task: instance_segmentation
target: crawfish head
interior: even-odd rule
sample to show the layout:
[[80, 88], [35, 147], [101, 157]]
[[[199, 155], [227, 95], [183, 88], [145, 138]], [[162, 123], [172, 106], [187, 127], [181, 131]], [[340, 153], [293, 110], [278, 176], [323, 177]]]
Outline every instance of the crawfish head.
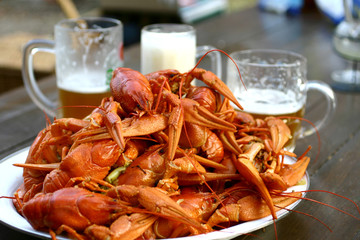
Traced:
[[187, 94], [187, 98], [190, 98], [196, 101], [202, 106], [204, 107], [212, 113], [216, 111], [217, 107], [217, 102], [218, 96], [217, 98], [218, 93], [208, 87], [191, 87], [188, 93]]
[[145, 77], [149, 80], [153, 93], [159, 93], [161, 88], [161, 85], [163, 85], [164, 81], [169, 85], [165, 88], [172, 91], [170, 92], [176, 93], [178, 92], [181, 78], [177, 78], [180, 74], [181, 73], [177, 70], [171, 69], [165, 69], [167, 70], [162, 70], [146, 74]]
[[24, 205], [23, 210], [23, 215], [35, 229], [43, 229], [48, 228], [53, 229], [57, 229], [64, 224], [76, 230], [83, 230], [93, 223], [101, 225], [110, 223], [110, 215], [116, 211], [123, 211], [127, 207], [109, 197], [101, 194], [91, 192], [87, 190], [79, 188], [63, 188], [52, 193], [44, 194], [37, 197], [33, 198]]
[[128, 68], [118, 68], [114, 70], [112, 79], [110, 83], [111, 92], [115, 100], [120, 103], [123, 109], [128, 113], [133, 112], [137, 110], [141, 110], [150, 111], [152, 107], [153, 101], [153, 94], [151, 90], [150, 84], [146, 77], [139, 72]]
[[61, 163], [60, 168], [61, 170], [66, 172], [72, 177], [79, 177], [77, 176], [89, 177], [97, 179], [103, 179], [107, 175], [110, 168], [117, 160], [121, 153], [118, 146], [114, 141], [110, 140], [103, 140], [92, 143], [84, 143], [79, 145], [66, 156]]

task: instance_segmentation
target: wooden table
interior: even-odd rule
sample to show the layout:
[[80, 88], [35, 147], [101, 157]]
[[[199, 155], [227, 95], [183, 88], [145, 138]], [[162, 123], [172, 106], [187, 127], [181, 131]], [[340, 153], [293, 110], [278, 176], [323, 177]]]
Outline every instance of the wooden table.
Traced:
[[[256, 48], [274, 48], [295, 51], [308, 58], [308, 78], [321, 80], [330, 84], [331, 71], [345, 68], [345, 62], [333, 52], [331, 41], [333, 32], [335, 27], [317, 11], [305, 12], [298, 16], [291, 17], [262, 12], [257, 9], [251, 9], [217, 17], [207, 21], [196, 24], [199, 45], [210, 44], [229, 53], [236, 50]], [[336, 92], [337, 102], [337, 108], [334, 116], [326, 127], [320, 131], [321, 141], [321, 149], [318, 158], [315, 162], [319, 142], [315, 135], [297, 142], [296, 154], [300, 154], [310, 145], [314, 146], [309, 155], [313, 158], [308, 171], [311, 181], [310, 189], [326, 190], [340, 194], [351, 199], [360, 205], [360, 181], [358, 180], [360, 165], [360, 93]], [[276, 223], [278, 239], [360, 239], [360, 221], [337, 211], [313, 202], [302, 201], [296, 210], [310, 214], [328, 224], [333, 232], [326, 229], [322, 224], [310, 217], [296, 213], [292, 213]], [[0, 159], [31, 144], [39, 130], [45, 127], [46, 122], [44, 114], [32, 103], [23, 87], [0, 96]], [[325, 193], [308, 193], [307, 197], [332, 205], [350, 212], [356, 216], [360, 217], [353, 205], [344, 199]], [[323, 98], [309, 92], [306, 117], [310, 120], [322, 114], [325, 104]], [[126, 66], [139, 70], [140, 48], [136, 45], [125, 50], [125, 56]], [[236, 239], [275, 239], [274, 227], [271, 225], [263, 229], [253, 232], [253, 236], [241, 236]], [[1, 239], [34, 239], [5, 226], [0, 224]], [[41, 81], [41, 86], [52, 99], [56, 96], [54, 77]]]

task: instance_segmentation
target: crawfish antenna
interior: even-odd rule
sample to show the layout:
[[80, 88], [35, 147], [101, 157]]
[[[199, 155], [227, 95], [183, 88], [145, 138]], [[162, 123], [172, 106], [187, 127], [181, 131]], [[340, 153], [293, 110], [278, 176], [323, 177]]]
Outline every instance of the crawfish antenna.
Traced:
[[[51, 121], [49, 117], [45, 111], [43, 109], [44, 117], [45, 115], [46, 126], [51, 125]], [[54, 119], [56, 118], [55, 116]]]

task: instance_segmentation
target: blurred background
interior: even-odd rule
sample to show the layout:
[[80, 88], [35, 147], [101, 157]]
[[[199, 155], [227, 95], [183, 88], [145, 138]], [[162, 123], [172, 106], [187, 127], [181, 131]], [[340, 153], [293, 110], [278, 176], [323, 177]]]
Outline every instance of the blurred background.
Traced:
[[[188, 23], [192, 23], [232, 11], [236, 11], [256, 5], [257, 0], [202, 0], [198, 1], [192, 0], [86, 0], [72, 0], [81, 17], [82, 16], [104, 16], [116, 18], [122, 21], [124, 28], [124, 47], [129, 46], [140, 41], [140, 31], [143, 26], [153, 23], [169, 22], [180, 23], [184, 22]], [[55, 23], [67, 17], [56, 0], [0, 0], [0, 94], [6, 91], [14, 88], [22, 84], [21, 72], [22, 56], [22, 48], [29, 40], [37, 38], [53, 39], [53, 30]], [[54, 67], [55, 61], [53, 55], [44, 53], [40, 53], [35, 56], [34, 62], [35, 68], [35, 74], [37, 79], [54, 73]]]
[[[181, 22], [192, 23], [227, 12], [236, 11], [249, 7], [256, 6], [257, 0], [130, 0], [72, 0], [81, 16], [107, 16], [120, 19], [124, 23], [125, 39], [125, 46], [139, 41], [140, 35], [139, 33], [142, 26], [153, 23], [164, 22]], [[0, 35], [3, 36], [7, 34], [22, 31], [40, 35], [53, 33], [53, 24], [66, 17], [56, 0], [0, 0]]]
[[[323, 2], [315, 0], [234, 0], [74, 0], [72, 1], [79, 12], [80, 16], [104, 16], [116, 18], [122, 21], [124, 28], [124, 46], [127, 47], [140, 42], [140, 32], [142, 27], [148, 24], [166, 22], [195, 24], [208, 19], [252, 7], [257, 6], [262, 10], [268, 10], [278, 14], [285, 13], [291, 15], [296, 15], [301, 13], [305, 9], [313, 8], [316, 2]], [[0, 94], [8, 90], [16, 87], [22, 84], [21, 72], [22, 56], [22, 48], [29, 40], [37, 38], [53, 39], [53, 28], [56, 23], [67, 17], [56, 0], [0, 0]], [[34, 61], [36, 78], [40, 78], [54, 73], [54, 60], [53, 55], [41, 53], [36, 55]], [[292, 6], [288, 6], [291, 1]], [[324, 0], [330, 2], [330, 0]]]

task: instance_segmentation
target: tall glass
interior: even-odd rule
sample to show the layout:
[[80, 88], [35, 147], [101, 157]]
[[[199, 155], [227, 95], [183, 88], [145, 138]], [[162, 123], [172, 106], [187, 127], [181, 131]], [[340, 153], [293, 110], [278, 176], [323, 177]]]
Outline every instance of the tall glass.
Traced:
[[[144, 74], [166, 69], [176, 69], [182, 73], [191, 70], [195, 65], [196, 59], [214, 48], [210, 46], [196, 46], [196, 29], [190, 25], [182, 24], [153, 24], [144, 27], [141, 32], [141, 72]], [[221, 77], [221, 57], [219, 52], [212, 52], [208, 55], [210, 58], [212, 71], [218, 76]]]

